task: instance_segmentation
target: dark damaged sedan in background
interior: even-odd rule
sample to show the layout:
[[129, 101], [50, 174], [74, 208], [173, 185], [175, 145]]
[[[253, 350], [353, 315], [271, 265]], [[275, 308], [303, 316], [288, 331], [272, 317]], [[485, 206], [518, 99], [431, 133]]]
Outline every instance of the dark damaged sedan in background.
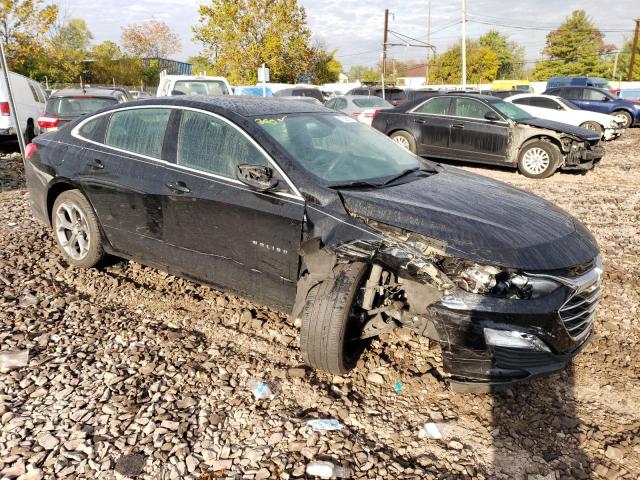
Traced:
[[551, 176], [557, 169], [589, 171], [604, 155], [599, 135], [595, 132], [558, 122], [536, 118], [520, 108], [497, 97], [481, 95], [453, 93], [432, 96], [428, 99], [418, 100], [387, 111], [380, 111], [373, 119], [372, 126], [391, 137], [394, 141], [414, 153], [428, 158], [467, 161], [515, 167], [524, 175], [531, 178], [545, 178]]
[[369, 338], [403, 325], [439, 342], [450, 381], [459, 386], [503, 384], [557, 371], [589, 341], [593, 334], [594, 311], [598, 300], [602, 268], [595, 240], [584, 226], [549, 202], [500, 182], [421, 159], [381, 134], [343, 114], [310, 104], [258, 98], [166, 97], [115, 106], [87, 116], [54, 133], [39, 136], [26, 154], [27, 181], [35, 215], [51, 227], [62, 254], [71, 265], [88, 268], [97, 265], [106, 253], [136, 260], [181, 276], [230, 290], [301, 317], [301, 347], [306, 363], [340, 376], [356, 366]]

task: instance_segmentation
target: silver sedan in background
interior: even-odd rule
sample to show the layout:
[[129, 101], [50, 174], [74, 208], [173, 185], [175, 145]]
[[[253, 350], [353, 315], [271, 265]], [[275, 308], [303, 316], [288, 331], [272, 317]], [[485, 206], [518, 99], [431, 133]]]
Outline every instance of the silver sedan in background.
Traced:
[[352, 95], [345, 95], [336, 97], [326, 102], [325, 106], [332, 109], [340, 111], [349, 115], [361, 122], [370, 125], [375, 115], [379, 111], [394, 108], [392, 104], [376, 96]]

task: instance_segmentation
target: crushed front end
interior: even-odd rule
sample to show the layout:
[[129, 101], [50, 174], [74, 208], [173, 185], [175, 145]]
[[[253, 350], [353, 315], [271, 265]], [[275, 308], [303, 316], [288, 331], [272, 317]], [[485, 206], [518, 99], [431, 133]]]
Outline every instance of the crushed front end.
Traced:
[[565, 161], [561, 168], [564, 170], [590, 170], [603, 158], [605, 151], [600, 140], [587, 141], [565, 136], [562, 140], [562, 151]]

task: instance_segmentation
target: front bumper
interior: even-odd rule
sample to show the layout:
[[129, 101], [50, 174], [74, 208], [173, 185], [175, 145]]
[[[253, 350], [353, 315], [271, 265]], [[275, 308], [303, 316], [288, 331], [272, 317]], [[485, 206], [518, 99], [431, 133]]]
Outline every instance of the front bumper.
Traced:
[[[434, 325], [442, 350], [444, 368], [459, 391], [490, 391], [494, 387], [545, 375], [564, 369], [568, 361], [580, 352], [594, 335], [593, 321], [600, 290], [601, 263], [594, 268], [578, 277], [568, 278], [553, 277], [561, 286], [545, 297], [526, 300], [506, 299], [470, 294], [460, 290], [429, 307], [427, 316]], [[490, 346], [485, 337], [485, 329], [514, 332], [536, 339], [539, 345], [515, 348], [493, 342]]]
[[606, 142], [607, 141], [613, 140], [620, 137], [624, 133], [624, 129], [620, 128], [605, 128], [603, 134], [603, 138]]

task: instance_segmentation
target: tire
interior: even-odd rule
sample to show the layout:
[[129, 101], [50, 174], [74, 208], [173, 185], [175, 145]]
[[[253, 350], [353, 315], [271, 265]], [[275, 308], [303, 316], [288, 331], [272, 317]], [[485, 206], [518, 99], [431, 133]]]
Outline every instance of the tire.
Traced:
[[602, 135], [603, 131], [602, 127], [599, 123], [591, 121], [588, 121], [581, 124], [580, 125], [581, 128], [587, 129], [595, 132], [601, 135]]
[[355, 367], [367, 344], [364, 340], [348, 341], [359, 333], [359, 323], [354, 311], [355, 304], [362, 296], [361, 287], [369, 270], [369, 265], [361, 263], [351, 263], [334, 268], [335, 278], [327, 280], [314, 287], [309, 293], [302, 313], [301, 338], [300, 342], [304, 360], [308, 365], [335, 375], [343, 375]]
[[393, 141], [401, 146], [406, 149], [415, 154], [417, 151], [415, 138], [409, 132], [403, 131], [396, 131], [389, 136]]
[[79, 190], [66, 190], [56, 198], [51, 215], [52, 219], [53, 234], [57, 244], [66, 261], [73, 266], [84, 268], [90, 268], [96, 266], [104, 256], [104, 241], [98, 220], [88, 200]]
[[628, 128], [631, 126], [633, 119], [630, 113], [626, 111], [622, 110], [617, 110], [619, 111], [614, 111], [611, 115], [618, 118], [618, 120], [625, 122], [624, 123], [621, 128]]
[[540, 179], [546, 178], [552, 175], [557, 169], [561, 162], [561, 152], [557, 146], [547, 141], [539, 140], [535, 140], [526, 143], [521, 147], [518, 158], [518, 170], [525, 176], [529, 178]]

